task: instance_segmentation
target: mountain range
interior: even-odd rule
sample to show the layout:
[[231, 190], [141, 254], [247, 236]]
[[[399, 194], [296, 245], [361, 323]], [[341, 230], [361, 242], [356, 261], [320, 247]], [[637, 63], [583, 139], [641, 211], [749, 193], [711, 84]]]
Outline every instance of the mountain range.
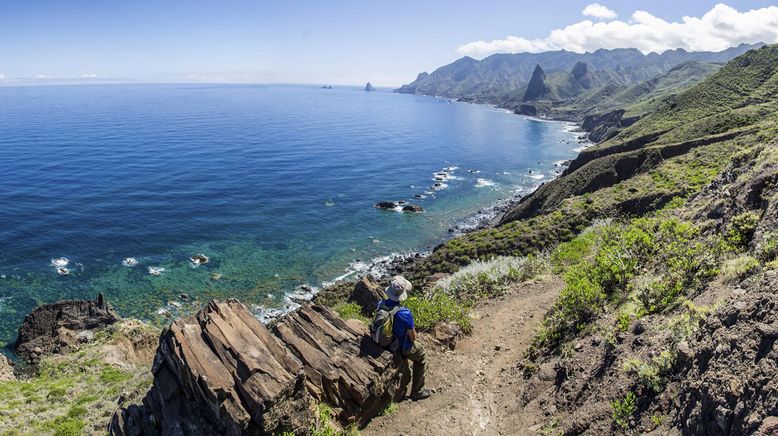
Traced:
[[681, 49], [645, 54], [635, 49], [603, 49], [585, 53], [576, 53], [564, 50], [539, 53], [496, 54], [479, 61], [470, 57], [464, 57], [431, 73], [422, 72], [412, 83], [401, 86], [396, 92], [443, 97], [478, 103], [494, 104], [521, 113], [561, 119], [579, 120], [588, 115], [639, 104], [632, 115], [647, 113], [662, 98], [701, 80], [717, 70], [720, 65], [752, 49], [764, 45], [759, 43], [750, 45], [744, 44], [718, 52], [691, 52]]

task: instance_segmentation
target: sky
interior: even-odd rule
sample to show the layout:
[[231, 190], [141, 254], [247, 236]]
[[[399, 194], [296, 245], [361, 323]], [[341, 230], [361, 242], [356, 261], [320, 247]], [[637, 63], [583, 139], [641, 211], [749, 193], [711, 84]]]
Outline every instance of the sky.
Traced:
[[658, 0], [608, 1], [520, 1], [512, 0], [447, 1], [399, 0], [388, 2], [350, 1], [126, 0], [0, 0], [0, 83], [108, 82], [197, 82], [363, 84], [368, 81], [378, 86], [396, 86], [412, 81], [421, 70], [430, 72], [465, 55], [480, 59], [493, 53], [555, 50], [592, 51], [601, 48], [634, 47], [646, 52], [678, 48], [715, 51], [744, 42], [778, 42], [778, 2], [757, 0], [703, 1]]

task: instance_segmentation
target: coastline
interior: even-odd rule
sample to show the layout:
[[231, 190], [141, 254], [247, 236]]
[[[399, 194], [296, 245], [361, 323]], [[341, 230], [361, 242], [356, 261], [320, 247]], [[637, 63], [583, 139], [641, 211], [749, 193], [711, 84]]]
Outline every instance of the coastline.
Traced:
[[[508, 109], [487, 103], [453, 101], [470, 104], [481, 104], [514, 115], [520, 116], [534, 122], [556, 122], [566, 124], [570, 133], [577, 134], [576, 143], [580, 145], [572, 150], [578, 154], [570, 160], [554, 162], [555, 170], [551, 172], [551, 176], [525, 190], [504, 198], [500, 199], [475, 213], [458, 220], [450, 230], [447, 241], [465, 234], [498, 225], [505, 212], [517, 204], [544, 184], [561, 176], [573, 160], [585, 149], [595, 145], [588, 137], [588, 133], [579, 122], [572, 121], [568, 119], [552, 119], [536, 117], [517, 113]], [[394, 253], [372, 259], [368, 262], [357, 261], [350, 263], [347, 272], [331, 281], [323, 282], [317, 287], [306, 286], [311, 292], [311, 296], [308, 300], [315, 299], [318, 295], [355, 282], [352, 278], [356, 278], [369, 274], [379, 281], [384, 280], [393, 275], [401, 272], [411, 263], [429, 256], [433, 252], [428, 250], [421, 250], [402, 253]], [[432, 98], [452, 100], [444, 97], [428, 96]], [[283, 312], [273, 319], [288, 312]]]

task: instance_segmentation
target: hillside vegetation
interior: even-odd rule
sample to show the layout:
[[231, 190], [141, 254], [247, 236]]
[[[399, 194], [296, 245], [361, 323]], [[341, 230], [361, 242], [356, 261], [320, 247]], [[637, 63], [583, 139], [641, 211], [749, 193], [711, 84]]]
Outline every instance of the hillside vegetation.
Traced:
[[[552, 310], [546, 315], [524, 360], [519, 363], [527, 380], [522, 402], [546, 405], [549, 432], [604, 434], [628, 431], [697, 434], [744, 434], [771, 427], [778, 412], [778, 394], [775, 340], [778, 336], [777, 299], [778, 270], [778, 45], [749, 51], [718, 69], [689, 63], [653, 82], [653, 88], [662, 92], [691, 84], [678, 71], [701, 68], [713, 74], [660, 102], [640, 99], [646, 93], [635, 87], [623, 92], [623, 101], [633, 101], [628, 111], [648, 110], [647, 115], [576, 158], [563, 176], [544, 185], [509, 210], [497, 227], [472, 232], [444, 243], [406, 272], [421, 287], [430, 274], [456, 271], [473, 262], [486, 262], [498, 256], [550, 256], [553, 272], [563, 277], [566, 284]], [[545, 93], [556, 92], [551, 84]]]

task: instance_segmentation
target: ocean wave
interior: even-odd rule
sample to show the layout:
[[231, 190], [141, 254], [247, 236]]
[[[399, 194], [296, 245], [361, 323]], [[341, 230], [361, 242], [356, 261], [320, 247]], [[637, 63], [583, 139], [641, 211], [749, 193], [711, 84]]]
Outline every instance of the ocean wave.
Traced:
[[151, 275], [160, 276], [164, 271], [165, 273], [165, 268], [163, 267], [153, 266], [149, 266], [148, 269], [148, 273]]
[[63, 257], [59, 257], [61, 258], [55, 258], [51, 259], [51, 266], [55, 268], [57, 268], [66, 267], [70, 262], [69, 258]]
[[122, 260], [122, 265], [126, 267], [133, 267], [139, 264], [136, 258], [132, 257], [128, 257]]
[[537, 180], [538, 180], [542, 179], [546, 177], [543, 173], [532, 173], [534, 174], [529, 174], [527, 177]]
[[489, 187], [494, 186], [497, 184], [495, 182], [489, 179], [479, 178], [478, 178], [475, 184], [475, 187]]

